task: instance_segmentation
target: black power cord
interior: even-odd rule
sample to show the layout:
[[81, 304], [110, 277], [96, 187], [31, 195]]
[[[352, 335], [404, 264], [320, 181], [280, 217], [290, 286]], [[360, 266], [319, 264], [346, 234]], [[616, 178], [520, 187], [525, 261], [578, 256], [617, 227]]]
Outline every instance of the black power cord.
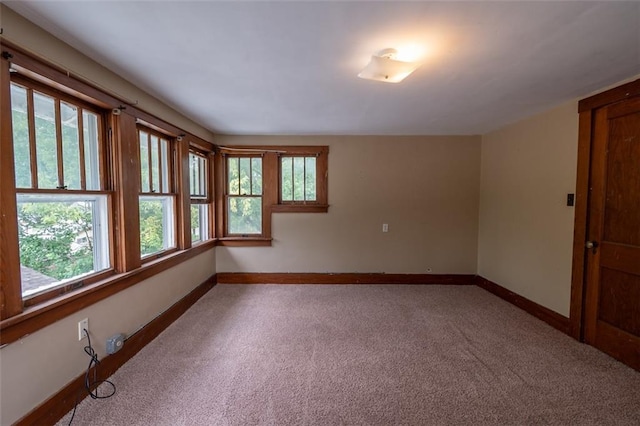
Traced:
[[[114, 383], [108, 380], [98, 380], [98, 366], [100, 363], [98, 356], [91, 344], [90, 336], [88, 330], [84, 329], [84, 332], [88, 340], [88, 345], [84, 347], [85, 353], [91, 358], [85, 375], [85, 389], [90, 397], [93, 399], [107, 399], [114, 395], [116, 391], [116, 387]], [[112, 388], [111, 392], [107, 394], [101, 395], [98, 394], [98, 387], [104, 383], [108, 383]], [[78, 394], [71, 418], [68, 424], [70, 426], [73, 421], [79, 401], [79, 396]], [[93, 381], [90, 380], [90, 374], [93, 366]]]

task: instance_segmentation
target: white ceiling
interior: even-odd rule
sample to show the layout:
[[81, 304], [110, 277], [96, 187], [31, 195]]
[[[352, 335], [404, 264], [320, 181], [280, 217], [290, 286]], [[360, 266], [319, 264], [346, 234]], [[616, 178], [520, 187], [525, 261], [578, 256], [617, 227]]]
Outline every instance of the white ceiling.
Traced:
[[[479, 2], [371, 2], [301, 1], [297, 2], [141, 1], [23, 1], [5, 1], [9, 7], [214, 132], [238, 134], [481, 134], [640, 73], [640, 2]], [[400, 85], [362, 80], [356, 77], [374, 52], [391, 46], [400, 49], [409, 44], [425, 50], [424, 64]]]

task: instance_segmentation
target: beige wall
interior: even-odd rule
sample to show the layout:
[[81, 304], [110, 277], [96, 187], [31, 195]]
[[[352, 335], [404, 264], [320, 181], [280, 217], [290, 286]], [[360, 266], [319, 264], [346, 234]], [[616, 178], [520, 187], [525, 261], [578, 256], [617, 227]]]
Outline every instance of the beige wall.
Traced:
[[575, 192], [578, 126], [577, 101], [572, 101], [533, 117], [524, 120], [483, 136], [482, 141], [479, 230], [478, 274], [516, 293], [566, 316], [569, 310], [574, 208], [566, 206], [566, 194]]
[[[283, 137], [219, 136], [216, 141], [222, 145], [252, 144], [311, 145], [329, 145], [329, 212], [312, 214], [290, 213], [274, 213], [273, 218], [273, 247], [237, 248], [217, 247], [217, 271], [222, 272], [357, 272], [426, 273], [429, 267], [433, 273], [476, 273], [477, 229], [480, 138], [475, 136], [451, 137], [430, 136], [410, 137], [384, 136], [330, 136]], [[382, 223], [389, 223], [389, 233], [382, 233]]]
[[[106, 338], [116, 333], [131, 334], [160, 314], [208, 278], [215, 273], [215, 251], [212, 249], [190, 260], [104, 300], [0, 349], [0, 424], [7, 425], [19, 419], [82, 373], [88, 364], [88, 358], [83, 350], [84, 343], [77, 340], [77, 322], [83, 318], [88, 318], [92, 338], [100, 357], [104, 356]], [[44, 56], [87, 78], [128, 98], [140, 100], [140, 107], [169, 122], [195, 134], [211, 140], [211, 133], [151, 97], [22, 18], [4, 6], [0, 5], [1, 25], [7, 38], [19, 45]]]
[[19, 419], [85, 371], [89, 360], [83, 350], [86, 340], [78, 341], [77, 322], [88, 317], [92, 343], [101, 359], [105, 356], [106, 339], [117, 333], [123, 333], [129, 336], [156, 317], [216, 272], [214, 251], [210, 250], [179, 265], [86, 308], [0, 349], [0, 424], [8, 425]]

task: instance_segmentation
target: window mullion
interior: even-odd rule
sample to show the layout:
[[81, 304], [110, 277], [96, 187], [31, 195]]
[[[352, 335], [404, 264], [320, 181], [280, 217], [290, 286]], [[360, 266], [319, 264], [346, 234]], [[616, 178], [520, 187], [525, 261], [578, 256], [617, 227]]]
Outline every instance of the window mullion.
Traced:
[[60, 100], [57, 98], [55, 98], [55, 119], [56, 133], [57, 155], [58, 177], [58, 189], [65, 189], [66, 187], [64, 179], [63, 154], [62, 131], [61, 115], [61, 111]]
[[84, 138], [84, 134], [83, 111], [81, 107], [77, 107], [78, 133], [79, 155], [79, 161], [80, 179], [81, 189], [86, 191], [86, 172], [85, 161]]
[[253, 162], [251, 157], [248, 158], [249, 166], [249, 194], [252, 195], [254, 194], [253, 187], [253, 172], [252, 168], [253, 166]]
[[241, 195], [242, 191], [241, 186], [241, 179], [240, 164], [240, 160], [238, 157], [237, 162], [237, 170], [238, 178], [237, 176], [238, 186], [238, 192], [237, 190], [238, 195]]
[[308, 157], [302, 157], [303, 161], [303, 201], [306, 201], [306, 158]]
[[208, 171], [208, 164], [205, 158], [200, 158], [200, 164], [201, 166], [199, 170], [200, 170], [200, 193], [208, 197], [207, 193], [208, 191], [208, 186], [206, 182], [206, 178]]
[[149, 192], [152, 193], [156, 191], [153, 187], [153, 172], [152, 174], [153, 167], [151, 149], [151, 134], [149, 131], [147, 134], [147, 153], [149, 168], [148, 166], [149, 172], [148, 170], [149, 178]]
[[162, 154], [161, 143], [162, 139], [158, 138], [157, 142], [158, 160], [159, 165], [158, 163], [159, 192], [161, 193], [170, 192], [165, 188], [163, 188], [163, 174], [162, 165], [163, 163], [162, 158]]
[[36, 145], [35, 122], [35, 112], [33, 96], [33, 90], [29, 87], [27, 90], [27, 103], [28, 125], [30, 155], [31, 175], [31, 179], [32, 187], [37, 189], [39, 185], [38, 180], [38, 175], [37, 152]]
[[291, 160], [292, 166], [292, 201], [295, 202], [296, 200], [296, 189], [298, 185], [296, 183], [295, 165], [296, 161], [296, 157], [292, 157], [292, 162]]

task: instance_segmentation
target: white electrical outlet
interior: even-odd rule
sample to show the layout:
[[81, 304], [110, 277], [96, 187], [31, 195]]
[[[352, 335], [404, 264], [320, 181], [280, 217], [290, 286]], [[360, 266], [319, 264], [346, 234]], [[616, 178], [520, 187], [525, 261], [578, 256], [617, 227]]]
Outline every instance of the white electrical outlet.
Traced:
[[88, 318], [86, 318], [78, 322], [78, 339], [79, 341], [83, 340], [86, 336], [84, 330], [86, 330], [88, 334], [89, 330], [89, 325]]
[[382, 226], [382, 232], [386, 233], [387, 232], [389, 231], [389, 225], [385, 223]]

